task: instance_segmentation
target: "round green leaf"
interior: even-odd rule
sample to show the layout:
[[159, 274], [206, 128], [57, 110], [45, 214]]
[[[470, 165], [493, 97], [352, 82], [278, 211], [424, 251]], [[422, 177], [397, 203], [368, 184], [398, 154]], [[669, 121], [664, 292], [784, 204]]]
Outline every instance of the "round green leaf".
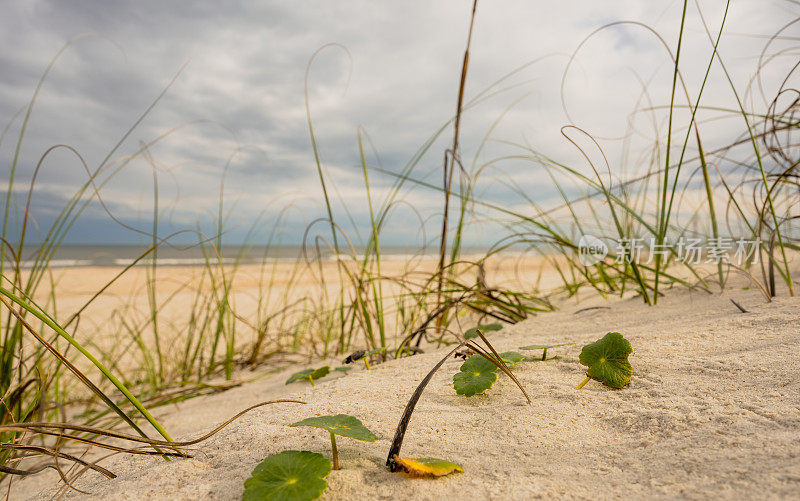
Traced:
[[311, 380], [315, 380], [320, 379], [327, 375], [330, 371], [330, 370], [329, 366], [324, 366], [315, 370], [311, 373], [309, 377]]
[[327, 482], [323, 479], [331, 473], [331, 462], [321, 454], [307, 451], [285, 451], [266, 458], [254, 469], [250, 477], [244, 483], [245, 490], [242, 497], [243, 501], [259, 501], [268, 499], [273, 501], [306, 500], [318, 499], [327, 488]]
[[290, 425], [291, 427], [306, 426], [315, 427], [324, 429], [336, 435], [352, 438], [363, 441], [374, 442], [378, 437], [365, 427], [360, 420], [352, 416], [341, 414], [308, 418]]
[[522, 354], [513, 351], [509, 351], [500, 353], [500, 359], [508, 365], [515, 365], [526, 359]]
[[465, 339], [470, 339], [479, 337], [477, 333], [478, 330], [485, 334], [489, 332], [501, 330], [503, 328], [501, 324], [497, 323], [490, 324], [486, 324], [477, 326], [467, 330], [464, 335]]
[[630, 342], [617, 332], [610, 332], [598, 341], [584, 346], [579, 357], [580, 363], [588, 367], [587, 376], [613, 388], [621, 388], [628, 384], [632, 373], [632, 367], [627, 357], [633, 351]]
[[482, 394], [493, 385], [497, 378], [496, 372], [497, 368], [493, 363], [478, 355], [473, 355], [466, 360], [461, 366], [460, 371], [453, 376], [453, 382], [456, 393], [469, 397], [478, 394]]
[[479, 337], [476, 330], [480, 330], [484, 334], [488, 332], [494, 331], [498, 331], [502, 329], [502, 325], [498, 323], [493, 323], [491, 324], [479, 325], [473, 328], [467, 330], [464, 334], [465, 339], [470, 339]]

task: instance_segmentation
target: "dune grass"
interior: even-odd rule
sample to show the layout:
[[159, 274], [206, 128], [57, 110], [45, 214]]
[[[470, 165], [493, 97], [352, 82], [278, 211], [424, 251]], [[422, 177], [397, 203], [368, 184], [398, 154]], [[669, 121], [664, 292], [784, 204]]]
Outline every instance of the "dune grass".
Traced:
[[[470, 165], [462, 158], [459, 143], [460, 120], [467, 111], [515, 88], [507, 83], [514, 70], [468, 100], [465, 92], [471, 35], [476, 19], [477, 0], [473, 7], [454, 116], [439, 127], [399, 171], [388, 169], [369, 161], [369, 137], [363, 129], [355, 131], [369, 221], [366, 237], [346, 211], [337, 210], [332, 181], [318, 149], [306, 83], [307, 123], [326, 214], [308, 225], [302, 250], [285, 278], [278, 256], [290, 203], [269, 220], [265, 213], [253, 222], [247, 238], [231, 263], [223, 260], [225, 222], [232, 209], [225, 206], [223, 173], [214, 236], [193, 228], [161, 237], [157, 162], [150, 151], [178, 128], [141, 145], [132, 155], [118, 157], [118, 150], [169, 89], [161, 93], [92, 170], [72, 147], [57, 144], [41, 156], [29, 186], [24, 211], [15, 212], [13, 198], [22, 142], [42, 84], [61, 53], [49, 64], [24, 112], [13, 118], [1, 137], [22, 117], [9, 169], [0, 258], [2, 308], [0, 364], [0, 425], [70, 420], [93, 427], [76, 438], [125, 424], [149, 441], [155, 432], [170, 443], [170, 436], [150, 411], [157, 406], [238, 385], [248, 376], [241, 369], [274, 369], [296, 362], [342, 355], [356, 349], [383, 349], [383, 359], [413, 355], [422, 346], [458, 343], [463, 329], [485, 320], [513, 323], [554, 308], [553, 299], [586, 291], [604, 296], [636, 297], [653, 306], [670, 287], [689, 287], [711, 293], [725, 288], [727, 273], [746, 273], [769, 299], [780, 293], [795, 295], [792, 261], [798, 250], [799, 143], [798, 90], [788, 85], [797, 78], [797, 66], [788, 67], [784, 84], [764, 109], [747, 107], [753, 88], [737, 89], [718, 49], [725, 30], [725, 16], [718, 27], [706, 27], [708, 42], [708, 62], [700, 87], [691, 89], [681, 73], [685, 18], [692, 5], [685, 0], [673, 54], [672, 45], [648, 27], [640, 26], [662, 41], [666, 56], [673, 62], [671, 93], [665, 105], [653, 105], [644, 89], [634, 116], [667, 112], [666, 127], [652, 119], [659, 140], [646, 155], [629, 154], [634, 166], [614, 165], [606, 158], [600, 142], [574, 124], [562, 127], [562, 135], [581, 152], [586, 165], [566, 164], [520, 142], [496, 141], [507, 149], [504, 156], [485, 160], [479, 154], [502, 116], [489, 128]], [[103, 203], [102, 187], [137, 158], [146, 160], [153, 170], [152, 226], [148, 233], [126, 226], [107, 209], [108, 216], [148, 240], [149, 248], [73, 312], [59, 309], [60, 289], [50, 262], [90, 203]], [[408, 258], [407, 273], [391, 273], [380, 242], [409, 188], [441, 195], [444, 207], [433, 266], [417, 266], [428, 247]], [[54, 150], [70, 151], [83, 165], [87, 176], [34, 247], [32, 265], [24, 268], [37, 174]], [[562, 200], [544, 208], [508, 175], [504, 183], [528, 208], [481, 198], [478, 188], [483, 173], [509, 162], [528, 162], [548, 179]], [[0, 432], [0, 475], [38, 471], [41, 464], [54, 465], [52, 453], [77, 446], [54, 437], [12, 428]], [[491, 286], [485, 277], [485, 265], [511, 249], [537, 255], [561, 278], [558, 288], [541, 289], [536, 276], [521, 276], [516, 288]], [[118, 282], [144, 267], [145, 312], [133, 302], [94, 321], [117, 342], [110, 348], [86, 333], [87, 311]], [[684, 236], [717, 243], [725, 234], [756, 243], [751, 254], [739, 264], [719, 261], [710, 273], [707, 264], [686, 262], [676, 241]], [[184, 283], [169, 284], [159, 269], [159, 249], [193, 234], [204, 261]], [[475, 220], [487, 220], [505, 229], [505, 235], [479, 256], [462, 256], [462, 246]], [[455, 136], [445, 156], [442, 185], [430, 184], [420, 172], [422, 159], [449, 129]], [[702, 135], [707, 121], [734, 118], [741, 121], [741, 135], [722, 148], [705, 149]], [[235, 294], [244, 259], [258, 248], [262, 253], [257, 270], [257, 293], [245, 299]], [[579, 257], [580, 237], [586, 233], [617, 244], [604, 259], [587, 265]], [[703, 107], [702, 96], [723, 90], [735, 96], [731, 109]], [[651, 241], [657, 250], [638, 260], [623, 242]], [[392, 180], [391, 189], [379, 200], [370, 186], [375, 175]], [[725, 73], [729, 89], [706, 88], [711, 70]], [[778, 32], [768, 40], [754, 80], [771, 60], [769, 49]], [[573, 59], [596, 33], [620, 26], [616, 23], [601, 28], [578, 45]], [[189, 295], [189, 307], [176, 307], [178, 295]], [[702, 194], [700, 201], [687, 201], [689, 192]], [[637, 176], [620, 179], [616, 173], [633, 171]], [[418, 213], [420, 229], [424, 232], [425, 216]], [[453, 200], [459, 203], [458, 213], [450, 214]], [[688, 123], [676, 122], [688, 112]]]

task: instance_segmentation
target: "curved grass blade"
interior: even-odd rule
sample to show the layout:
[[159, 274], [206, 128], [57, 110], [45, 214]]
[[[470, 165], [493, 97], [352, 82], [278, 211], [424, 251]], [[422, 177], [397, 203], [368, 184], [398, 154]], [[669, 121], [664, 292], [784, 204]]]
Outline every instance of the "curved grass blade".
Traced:
[[[87, 377], [81, 372], [37, 332], [12, 306], [6, 299], [0, 296], [0, 301], [35, 338], [63, 364], [111, 409], [116, 413], [141, 436], [147, 438], [146, 433], [134, 423], [128, 415], [123, 411], [99, 388]], [[0, 292], [5, 296], [4, 289], [0, 288]]]
[[23, 430], [36, 433], [41, 433], [45, 430], [59, 430], [85, 432], [105, 436], [109, 438], [121, 439], [153, 446], [160, 446], [173, 448], [194, 445], [203, 441], [216, 434], [232, 422], [248, 412], [257, 408], [274, 403], [296, 403], [305, 404], [306, 402], [293, 399], [277, 399], [260, 403], [243, 410], [227, 420], [208, 433], [192, 440], [176, 442], [172, 441], [156, 440], [92, 426], [78, 425], [67, 423], [57, 423], [39, 422], [19, 423], [11, 425], [0, 425], [0, 431], [16, 431]]

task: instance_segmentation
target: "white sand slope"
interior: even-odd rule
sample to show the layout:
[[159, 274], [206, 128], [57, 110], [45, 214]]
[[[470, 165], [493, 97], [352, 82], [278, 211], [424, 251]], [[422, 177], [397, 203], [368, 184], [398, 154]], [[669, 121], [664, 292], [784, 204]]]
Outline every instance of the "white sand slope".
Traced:
[[[102, 464], [120, 476], [112, 482], [92, 473], [84, 476], [76, 485], [98, 499], [238, 499], [253, 467], [267, 455], [290, 449], [317, 451], [329, 456], [329, 439], [324, 431], [286, 426], [296, 420], [317, 415], [345, 413], [358, 417], [381, 439], [372, 444], [339, 438], [341, 470], [332, 472], [324, 499], [525, 499], [558, 497], [603, 499], [622, 498], [800, 498], [800, 299], [780, 298], [769, 304], [752, 290], [712, 296], [697, 292], [671, 292], [657, 308], [648, 308], [636, 299], [606, 303], [610, 308], [573, 313], [580, 307], [541, 316], [492, 334], [491, 341], [502, 351], [533, 343], [576, 341], [579, 345], [551, 350], [559, 359], [522, 363], [514, 371], [535, 402], [528, 406], [515, 385], [503, 374], [486, 394], [469, 398], [456, 395], [451, 382], [460, 362], [448, 361], [428, 386], [410, 423], [402, 451], [404, 457], [433, 456], [461, 463], [466, 472], [435, 480], [413, 479], [386, 471], [384, 463], [397, 422], [413, 389], [445, 350], [383, 364], [368, 373], [360, 367], [346, 376], [323, 381], [313, 388], [300, 383], [284, 387], [285, 372], [226, 392], [157, 410], [176, 439], [198, 436], [239, 410], [266, 399], [289, 395], [308, 401], [307, 405], [279, 404], [255, 410], [199, 446], [193, 459], [165, 462], [159, 459], [115, 456]], [[581, 345], [614, 330], [620, 331], [632, 342], [634, 375], [628, 388], [613, 391], [592, 381], [579, 391], [573, 389], [585, 376], [577, 360]], [[35, 493], [44, 486], [35, 477], [17, 484], [18, 492]], [[733, 297], [751, 312], [741, 314], [728, 299]], [[37, 496], [50, 497], [56, 490], [50, 485]]]

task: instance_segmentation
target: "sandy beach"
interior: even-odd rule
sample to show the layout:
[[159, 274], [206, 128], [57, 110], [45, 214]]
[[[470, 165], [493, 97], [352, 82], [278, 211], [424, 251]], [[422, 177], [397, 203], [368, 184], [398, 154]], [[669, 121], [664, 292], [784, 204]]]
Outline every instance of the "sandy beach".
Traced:
[[[301, 260], [250, 264], [234, 267], [211, 266], [214, 285], [209, 270], [202, 266], [158, 266], [153, 277], [147, 266], [136, 266], [120, 274], [122, 267], [80, 267], [55, 269], [45, 276], [34, 298], [63, 325], [78, 311], [78, 321], [69, 325], [70, 332], [82, 342], [89, 342], [103, 354], [103, 360], [112, 360], [117, 370], [128, 374], [142, 367], [142, 356], [130, 331], [135, 331], [147, 345], [154, 346], [149, 284], [154, 284], [161, 346], [164, 352], [183, 351], [187, 334], [201, 317], [213, 311], [222, 291], [223, 279], [230, 282], [228, 301], [237, 323], [235, 344], [238, 350], [248, 351], [258, 336], [266, 318], [273, 318], [260, 349], [261, 353], [272, 353], [281, 361], [271, 360], [269, 368], [325, 355], [319, 325], [308, 327], [299, 335], [294, 329], [302, 315], [321, 316], [335, 307], [341, 283], [346, 282], [345, 290], [352, 286], [335, 261], [307, 262]], [[407, 333], [394, 322], [397, 306], [396, 295], [420, 289], [429, 281], [437, 262], [434, 256], [389, 256], [381, 263], [382, 290], [387, 310], [384, 316], [388, 345], [397, 346]], [[491, 286], [526, 291], [538, 286], [546, 289], [560, 285], [558, 273], [540, 255], [531, 253], [520, 255], [499, 255], [486, 260], [484, 268], [486, 280]], [[474, 283], [477, 274], [474, 266], [465, 263], [463, 277], [469, 283]], [[79, 358], [74, 361], [81, 370], [95, 370], [85, 359]], [[345, 261], [354, 274], [362, 264], [349, 260]], [[164, 368], [171, 374], [179, 370], [168, 359]], [[58, 293], [56, 306], [51, 303], [53, 289]], [[464, 262], [476, 260], [477, 256], [464, 256]], [[365, 340], [357, 338], [354, 345], [362, 346]], [[378, 276], [373, 261], [371, 273]], [[104, 288], [103, 292], [95, 298], [95, 294]]]
[[[513, 383], [503, 375], [487, 393], [468, 398], [456, 394], [451, 380], [460, 363], [450, 359], [431, 381], [411, 420], [402, 451], [403, 457], [439, 457], [460, 463], [466, 471], [435, 480], [412, 479], [384, 467], [392, 436], [409, 395], [446, 349], [380, 364], [369, 372], [358, 366], [346, 376], [329, 376], [312, 387], [304, 383], [284, 384], [291, 369], [227, 391], [157, 409], [157, 415], [176, 439], [190, 439], [208, 431], [241, 409], [268, 399], [294, 397], [308, 404], [276, 404], [254, 410], [193, 449], [194, 458], [166, 462], [158, 458], [115, 456], [100, 463], [119, 476], [113, 481], [89, 472], [74, 484], [95, 499], [239, 499], [252, 469], [267, 455], [290, 449], [316, 451], [331, 457], [326, 433], [312, 428], [292, 428], [287, 425], [306, 417], [342, 413], [355, 415], [380, 438], [373, 443], [339, 439], [341, 470], [331, 472], [323, 499], [534, 499], [538, 498], [611, 499], [617, 498], [764, 499], [792, 498], [800, 493], [800, 326], [800, 299], [780, 297], [768, 303], [759, 292], [739, 286], [721, 294], [673, 290], [654, 309], [636, 298], [573, 304], [493, 333], [490, 339], [499, 350], [512, 350], [526, 344], [572, 342], [578, 344], [552, 350], [548, 361], [525, 361], [513, 370], [534, 401], [529, 406]], [[631, 341], [633, 373], [629, 387], [614, 391], [594, 381], [576, 392], [586, 370], [578, 362], [580, 347], [610, 331], [620, 331]], [[14, 482], [17, 498], [48, 499], [58, 493], [53, 473]], [[732, 298], [749, 312], [741, 313]], [[67, 498], [84, 496], [70, 491]]]
[[717, 2], [344, 1], [340, 2], [62, 2], [5, 2], [0, 17], [0, 112], [6, 118], [0, 132], [0, 214], [0, 501], [82, 500], [351, 501], [388, 500], [800, 500], [800, 63], [800, 0]]

